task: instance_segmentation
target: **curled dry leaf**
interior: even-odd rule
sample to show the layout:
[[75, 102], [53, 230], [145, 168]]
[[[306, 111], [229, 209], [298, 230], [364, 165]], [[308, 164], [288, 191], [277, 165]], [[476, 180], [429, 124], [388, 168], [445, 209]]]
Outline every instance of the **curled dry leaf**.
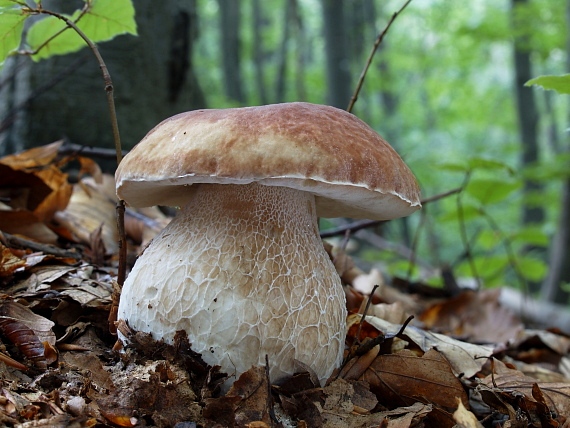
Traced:
[[8, 248], [4, 246], [0, 243], [0, 277], [9, 277], [14, 274], [17, 270], [22, 269], [26, 266], [26, 261], [23, 259], [17, 256]]
[[483, 428], [483, 426], [477, 419], [473, 413], [466, 409], [461, 400], [457, 399], [457, 410], [453, 414], [454, 419], [457, 423], [458, 428]]
[[377, 356], [368, 369], [360, 378], [370, 384], [371, 391], [381, 398], [381, 403], [390, 407], [398, 407], [404, 405], [410, 405], [418, 401], [423, 402], [429, 402], [448, 411], [455, 409], [457, 397], [467, 405], [468, 398], [461, 383], [453, 373], [448, 361], [438, 352], [432, 349], [420, 357], [406, 349], [395, 354], [381, 355]]
[[25, 208], [31, 211], [41, 221], [47, 221], [51, 219], [56, 211], [65, 209], [70, 198], [72, 189], [67, 179], [67, 174], [64, 173], [54, 164], [58, 150], [63, 142], [59, 141], [42, 147], [35, 148], [13, 155], [6, 156], [0, 159], [0, 164], [14, 171], [9, 187], [0, 180], [0, 187], [8, 187], [12, 189], [20, 189], [20, 198], [24, 195], [28, 195], [25, 202], [20, 208]]
[[209, 398], [205, 400], [206, 405], [204, 408], [203, 415], [209, 422], [232, 426], [261, 426], [256, 424], [260, 423], [271, 424], [270, 416], [271, 412], [268, 380], [265, 372], [265, 368], [261, 367], [252, 367], [251, 369], [243, 373], [236, 381], [225, 396], [218, 398]]
[[[0, 305], [0, 329], [3, 335], [9, 339], [22, 353], [26, 358], [32, 361], [38, 368], [45, 369], [49, 364], [57, 359], [57, 354], [50, 353], [54, 348], [56, 338], [52, 330], [54, 323], [49, 320], [34, 313], [28, 308], [18, 303], [12, 301], [4, 300]], [[49, 359], [46, 356], [46, 349], [43, 342], [47, 342], [50, 352], [48, 353]]]
[[425, 310], [419, 317], [426, 327], [444, 333], [465, 338], [470, 341], [481, 343], [502, 343], [516, 338], [523, 329], [522, 323], [514, 313], [499, 303], [500, 289], [478, 291], [468, 290], [454, 297], [434, 305]]
[[56, 214], [55, 218], [59, 223], [67, 228], [81, 242], [88, 245], [92, 244], [92, 235], [98, 228], [102, 227], [101, 238], [107, 253], [115, 253], [118, 249], [118, 237], [116, 224], [115, 203], [114, 199], [109, 199], [107, 187], [114, 186], [114, 179], [108, 175], [104, 175], [101, 185], [97, 183], [91, 178], [84, 179], [78, 184], [73, 187], [73, 193], [66, 209]]
[[14, 235], [22, 235], [39, 242], [50, 244], [56, 244], [58, 237], [53, 231], [42, 222], [30, 211], [19, 209], [9, 209], [5, 210], [0, 210], [0, 223], [2, 231]]
[[[536, 382], [536, 379], [530, 377], [518, 370], [509, 367], [501, 361], [495, 360], [493, 366], [494, 373], [489, 375], [482, 380], [482, 383], [495, 392], [494, 396], [501, 396], [504, 402], [508, 403], [516, 399], [523, 394], [529, 403], [541, 402], [552, 411], [560, 415], [570, 415], [570, 384], [567, 382]], [[526, 404], [534, 408], [537, 404]]]
[[[479, 372], [486, 361], [493, 353], [493, 348], [489, 346], [476, 345], [454, 339], [446, 335], [429, 332], [412, 326], [407, 326], [403, 334], [423, 351], [426, 352], [434, 347], [444, 356], [451, 366], [456, 375], [462, 374], [466, 377], [470, 378]], [[391, 334], [395, 335], [400, 329], [402, 325], [394, 324], [373, 316], [370, 316], [365, 319], [370, 324], [387, 335]]]

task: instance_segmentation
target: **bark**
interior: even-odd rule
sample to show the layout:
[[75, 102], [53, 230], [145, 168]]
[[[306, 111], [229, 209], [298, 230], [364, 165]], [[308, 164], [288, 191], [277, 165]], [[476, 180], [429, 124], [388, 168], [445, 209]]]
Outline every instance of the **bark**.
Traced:
[[[549, 264], [548, 275], [543, 284], [542, 283], [541, 296], [546, 301], [566, 303], [570, 300], [570, 294], [562, 289], [561, 284], [566, 283], [570, 283], [570, 178], [567, 178], [563, 184], [561, 198], [561, 208], [558, 221], [558, 226], [549, 250]], [[570, 71], [570, 34], [568, 34], [566, 45], [567, 54], [569, 54], [566, 67]], [[568, 26], [570, 26], [570, 0], [566, 1], [566, 21]], [[557, 144], [553, 144], [555, 148]], [[570, 150], [567, 146], [566, 150]]]
[[218, 0], [220, 8], [220, 22], [221, 40], [222, 44], [221, 49], [225, 91], [228, 98], [241, 104], [245, 104], [245, 97], [242, 82], [240, 57], [241, 49], [240, 30], [241, 22], [240, 9], [241, 11], [241, 0]]
[[[521, 151], [521, 168], [525, 167], [535, 163], [539, 160], [539, 149], [537, 132], [538, 114], [533, 89], [523, 85], [533, 77], [531, 63], [531, 53], [527, 42], [527, 38], [523, 35], [517, 35], [514, 42], [514, 56], [516, 103], [516, 108], [519, 124], [519, 132], [522, 144]], [[545, 217], [544, 208], [531, 204], [524, 203], [522, 211], [522, 224], [542, 223]], [[530, 180], [525, 180], [523, 190], [525, 195], [538, 194], [543, 187], [540, 183]], [[517, 7], [528, 4], [528, 0], [512, 0], [512, 9], [514, 15]]]
[[263, 44], [263, 38], [262, 36], [264, 27], [266, 27], [267, 22], [263, 14], [261, 0], [253, 0], [252, 4], [253, 20], [253, 50], [255, 73], [256, 78], [255, 83], [257, 91], [261, 104], [265, 105], [269, 103], [265, 82], [264, 67], [266, 63]]
[[309, 48], [302, 16], [299, 7], [298, 0], [290, 0], [292, 8], [292, 17], [294, 24], [293, 28], [294, 28], [295, 49], [296, 53], [295, 58], [295, 82], [296, 100], [301, 101], [307, 100], [307, 91], [305, 81], [305, 72]]
[[288, 47], [290, 36], [290, 32], [293, 9], [293, 0], [286, 0], [285, 17], [284, 17], [282, 38], [278, 55], [276, 94], [276, 103], [282, 103], [285, 99], [285, 94], [286, 88], [285, 88], [287, 65]]
[[[165, 0], [164, 7], [158, 8], [152, 0], [136, 0], [136, 15], [139, 37], [124, 35], [98, 46], [113, 78], [118, 119], [124, 149], [130, 148], [161, 120], [181, 111], [205, 107], [206, 102], [192, 68], [192, 44], [196, 37], [197, 21], [194, 0]], [[0, 150], [3, 154], [30, 147], [49, 143], [64, 137], [77, 144], [101, 147], [114, 147], [103, 82], [98, 64], [89, 50], [86, 48], [77, 53], [55, 57], [36, 63], [25, 57], [14, 57], [4, 71], [0, 81], [5, 81], [0, 99]], [[108, 162], [107, 169], [114, 168], [114, 162]], [[52, 6], [45, 0], [42, 5], [46, 8]]]
[[325, 49], [326, 55], [327, 97], [327, 104], [344, 109], [347, 107], [351, 96], [351, 87], [352, 83], [351, 76], [346, 33], [345, 14], [346, 2], [342, 0], [322, 0], [324, 20]]

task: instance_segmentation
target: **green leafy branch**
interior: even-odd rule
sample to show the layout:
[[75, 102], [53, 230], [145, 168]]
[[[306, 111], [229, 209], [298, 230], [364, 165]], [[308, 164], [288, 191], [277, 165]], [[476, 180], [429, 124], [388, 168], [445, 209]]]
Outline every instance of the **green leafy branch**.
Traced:
[[[461, 239], [466, 252], [461, 256], [460, 262], [467, 262], [468, 269], [479, 285], [482, 278], [490, 279], [494, 271], [499, 272], [509, 266], [522, 290], [527, 290], [527, 281], [537, 281], [546, 274], [546, 264], [542, 261], [526, 255], [518, 255], [513, 248], [514, 241], [521, 241], [525, 246], [532, 245], [543, 246], [547, 244], [547, 238], [544, 232], [534, 226], [529, 226], [512, 233], [508, 233], [501, 229], [489, 211], [487, 207], [497, 203], [505, 202], [510, 195], [522, 187], [522, 177], [515, 177], [515, 172], [507, 165], [499, 161], [480, 158], [475, 158], [463, 163], [450, 163], [441, 165], [442, 169], [464, 173], [464, 179], [461, 192], [457, 195], [456, 210], [440, 218], [441, 221], [458, 221]], [[478, 231], [470, 238], [468, 234], [467, 224], [481, 218], [488, 225], [489, 229]], [[483, 171], [492, 172], [492, 176], [474, 177], [475, 171]], [[484, 256], [478, 257], [473, 249], [475, 246], [484, 251]], [[498, 246], [502, 246], [504, 254], [490, 255], [495, 251], [500, 251]], [[496, 175], [501, 171], [506, 172], [506, 177], [504, 174]]]
[[[21, 54], [29, 55], [33, 60], [37, 61], [56, 55], [63, 55], [75, 52], [86, 46], [85, 37], [93, 43], [97, 43], [107, 41], [121, 34], [137, 34], [134, 7], [131, 0], [84, 0], [84, 6], [70, 15], [57, 13], [43, 8], [41, 1], [34, 1], [35, 6], [31, 6], [20, 0], [0, 0], [0, 66], [5, 62], [6, 58], [12, 55]], [[24, 34], [24, 25], [29, 18], [38, 15], [46, 15], [43, 19], [39, 19], [33, 22]], [[75, 25], [74, 31], [67, 31], [71, 28], [70, 23]]]

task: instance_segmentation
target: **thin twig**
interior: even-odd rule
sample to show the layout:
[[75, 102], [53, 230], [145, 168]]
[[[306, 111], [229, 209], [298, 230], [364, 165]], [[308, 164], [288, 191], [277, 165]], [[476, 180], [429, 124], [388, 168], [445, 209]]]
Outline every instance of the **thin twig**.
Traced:
[[[70, 26], [66, 26], [57, 32], [47, 39], [34, 50], [32, 51], [26, 50], [22, 50], [18, 52], [21, 55], [32, 56], [36, 54], [46, 46], [53, 40], [67, 30], [72, 29]], [[88, 12], [91, 7], [91, 1], [86, 1], [84, 6], [77, 17], [73, 22], [77, 24], [84, 15]], [[42, 7], [40, 2], [37, 9], [31, 9], [26, 6], [24, 10], [31, 14], [50, 14], [49, 11], [45, 11]]]
[[4, 241], [10, 246], [16, 246], [22, 248], [28, 248], [34, 251], [38, 251], [43, 253], [52, 255], [63, 258], [70, 258], [76, 260], [80, 260], [81, 256], [78, 252], [70, 250], [66, 250], [49, 244], [45, 244], [34, 241], [13, 235], [3, 231], [0, 237], [0, 241]]
[[[106, 159], [116, 159], [116, 152], [114, 149], [88, 146], [72, 143], [67, 140], [63, 144], [58, 150], [59, 155], [82, 155], [95, 158]], [[123, 155], [126, 155], [127, 151], [123, 151]]]
[[[85, 42], [89, 47], [95, 56], [98, 62], [103, 76], [104, 84], [104, 89], [106, 93], [116, 153], [117, 165], [119, 165], [122, 159], [122, 154], [120, 136], [115, 106], [114, 99], [114, 89], [111, 77], [105, 62], [102, 57], [96, 44], [71, 20], [62, 14], [48, 10], [43, 9], [41, 6], [37, 9], [29, 9], [29, 13], [37, 13], [51, 15], [65, 22], [67, 26], [73, 29]], [[126, 260], [127, 254], [126, 235], [124, 225], [125, 202], [121, 199], [117, 205], [117, 221], [119, 236], [119, 262], [117, 278], [117, 282], [120, 288], [123, 284], [126, 277]], [[109, 322], [111, 333], [116, 333], [114, 322], [115, 320], [109, 318]], [[87, 1], [85, 5], [91, 7], [91, 2]], [[110, 317], [112, 317], [115, 311], [110, 311]]]
[[360, 91], [363, 85], [365, 77], [370, 66], [373, 58], [378, 47], [380, 45], [392, 24], [400, 13], [407, 7], [411, 0], [407, 0], [403, 6], [396, 12], [394, 13], [384, 29], [378, 36], [372, 48], [364, 68], [360, 76], [357, 86], [348, 106], [346, 111], [351, 112], [358, 97]]

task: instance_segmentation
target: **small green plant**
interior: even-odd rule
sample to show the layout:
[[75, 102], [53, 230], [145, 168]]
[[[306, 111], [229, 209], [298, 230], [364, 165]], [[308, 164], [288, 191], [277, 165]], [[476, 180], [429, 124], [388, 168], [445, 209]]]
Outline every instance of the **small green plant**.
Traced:
[[492, 206], [507, 203], [523, 183], [523, 177], [507, 165], [499, 161], [475, 157], [464, 163], [448, 163], [440, 166], [441, 169], [463, 173], [464, 177], [462, 191], [457, 194], [455, 207], [439, 217], [439, 221], [457, 224], [464, 252], [456, 261], [456, 273], [461, 276], [471, 276], [485, 285], [499, 285], [505, 282], [505, 275], [512, 275], [522, 289], [526, 289], [527, 281], [541, 281], [547, 272], [547, 264], [532, 253], [528, 253], [523, 249], [534, 246], [546, 246], [548, 242], [547, 234], [535, 224], [508, 231], [501, 228], [492, 213]]
[[[0, 68], [8, 56], [18, 54], [25, 54], [37, 61], [56, 55], [63, 55], [77, 51], [87, 46], [84, 36], [94, 43], [108, 41], [121, 34], [137, 34], [135, 18], [135, 12], [132, 0], [85, 0], [82, 8], [75, 11], [70, 15], [57, 13], [43, 8], [41, 0], [26, 2], [19, 0], [0, 0]], [[42, 19], [35, 20], [29, 27], [26, 32], [23, 31], [26, 20], [36, 15], [47, 15]], [[73, 23], [79, 31], [73, 31], [68, 22]]]

